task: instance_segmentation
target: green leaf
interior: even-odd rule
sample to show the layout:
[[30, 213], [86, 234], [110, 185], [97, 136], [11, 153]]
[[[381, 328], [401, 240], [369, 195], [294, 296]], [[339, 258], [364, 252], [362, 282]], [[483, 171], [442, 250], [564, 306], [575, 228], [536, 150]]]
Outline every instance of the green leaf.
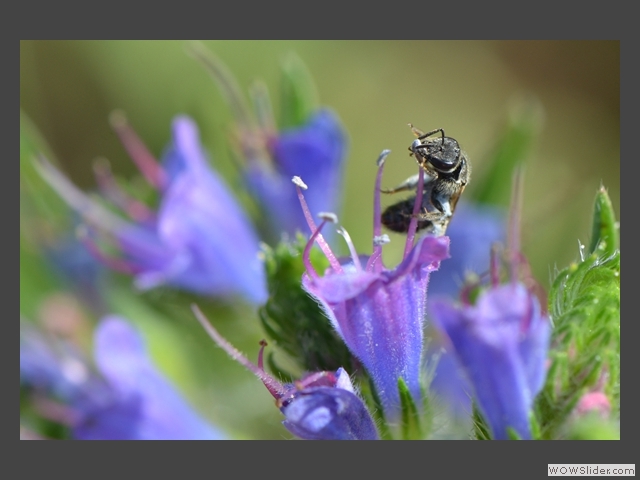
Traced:
[[591, 240], [588, 252], [593, 254], [598, 248], [600, 255], [607, 256], [613, 255], [614, 251], [619, 248], [619, 235], [618, 231], [619, 227], [615, 217], [615, 213], [609, 196], [605, 188], [601, 187], [596, 195], [594, 206], [593, 222]]
[[20, 313], [30, 318], [35, 316], [42, 300], [55, 291], [66, 288], [54, 273], [42, 250], [57, 240], [60, 234], [68, 233], [71, 225], [68, 207], [40, 176], [34, 166], [36, 155], [45, 155], [49, 158], [53, 158], [52, 151], [36, 126], [22, 110], [20, 116], [20, 280]]
[[470, 184], [473, 193], [473, 197], [477, 202], [501, 206], [505, 206], [509, 203], [512, 181], [512, 173], [515, 166], [525, 161], [531, 151], [533, 142], [541, 128], [542, 118], [542, 108], [536, 98], [529, 98], [517, 102], [510, 110], [510, 114], [505, 129], [489, 157], [483, 164], [484, 175], [480, 178], [473, 177]]
[[511, 427], [507, 427], [507, 434], [510, 440], [521, 440], [521, 439], [520, 435], [516, 432], [516, 430]]
[[411, 394], [403, 378], [398, 378], [398, 387], [402, 411], [402, 418], [401, 431], [402, 439], [407, 440], [417, 440], [425, 438], [422, 430], [420, 414]]
[[280, 118], [280, 125], [281, 129], [296, 127], [303, 125], [314, 111], [318, 108], [318, 96], [315, 84], [309, 71], [302, 61], [294, 54], [290, 54], [283, 63], [281, 69], [281, 96], [282, 108]]
[[608, 250], [597, 249], [579, 263], [573, 264], [559, 273], [552, 286], [549, 297], [549, 310], [554, 326], [551, 349], [549, 355], [551, 363], [544, 388], [537, 400], [536, 409], [541, 428], [542, 438], [555, 438], [582, 396], [595, 389], [602, 390], [611, 401], [613, 418], [619, 414], [620, 366], [620, 250], [608, 256], [601, 255]]
[[[259, 311], [259, 316], [266, 335], [291, 357], [303, 371], [316, 371], [321, 370], [334, 371], [341, 366], [351, 373], [355, 371], [353, 359], [346, 346], [334, 329], [316, 301], [302, 288], [301, 281], [305, 268], [301, 257], [307, 240], [300, 234], [294, 242], [281, 242], [275, 249], [265, 246], [264, 251], [269, 293], [269, 300]], [[311, 249], [311, 262], [317, 270], [323, 272], [328, 266], [328, 261], [318, 249]]]
[[491, 440], [492, 438], [488, 425], [482, 414], [475, 401], [474, 401], [472, 405], [472, 418], [475, 436], [476, 440]]

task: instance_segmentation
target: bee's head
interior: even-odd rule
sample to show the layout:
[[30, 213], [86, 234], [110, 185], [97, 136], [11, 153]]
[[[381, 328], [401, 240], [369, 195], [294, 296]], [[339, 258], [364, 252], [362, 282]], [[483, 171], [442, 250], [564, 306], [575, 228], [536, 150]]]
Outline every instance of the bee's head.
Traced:
[[417, 139], [412, 143], [410, 149], [418, 161], [423, 167], [441, 174], [451, 174], [460, 166], [461, 160], [461, 150], [457, 141], [450, 137], [442, 136], [442, 137], [423, 140]]

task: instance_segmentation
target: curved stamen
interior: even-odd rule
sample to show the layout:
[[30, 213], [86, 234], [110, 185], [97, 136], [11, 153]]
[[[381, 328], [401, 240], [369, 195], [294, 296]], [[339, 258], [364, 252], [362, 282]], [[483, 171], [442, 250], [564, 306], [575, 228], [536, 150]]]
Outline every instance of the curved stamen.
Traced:
[[367, 261], [366, 270], [369, 271], [381, 271], [384, 267], [381, 260], [378, 264], [378, 262], [381, 258], [382, 250], [383, 249], [375, 247], [380, 247], [385, 244], [390, 243], [390, 237], [386, 234], [379, 236], [375, 236], [373, 240], [374, 251]]
[[[323, 220], [318, 228], [313, 232], [306, 245], [303, 254], [303, 262], [307, 271], [307, 273], [315, 279], [319, 278], [317, 273], [310, 260], [310, 252], [314, 242], [320, 234], [321, 230], [327, 222], [334, 222], [338, 220], [333, 214], [333, 218], [327, 215], [323, 217]], [[329, 258], [330, 263], [336, 272], [337, 273], [342, 273], [343, 271], [342, 266], [336, 261], [335, 256], [333, 257], [337, 264], [335, 265], [331, 263], [331, 259]]]
[[358, 255], [350, 236], [346, 230], [342, 226], [336, 231], [343, 236], [347, 244], [355, 267], [357, 271], [362, 271], [362, 266]]
[[109, 256], [102, 251], [91, 237], [88, 226], [84, 225], [80, 225], [76, 230], [76, 235], [78, 239], [95, 258], [107, 267], [124, 274], [133, 275], [140, 273], [140, 270], [129, 262], [123, 259], [111, 256]]
[[262, 339], [259, 343], [261, 347], [259, 351], [258, 358], [258, 366], [263, 372], [264, 370], [263, 357], [265, 347], [269, 344], [267, 344], [266, 340]]
[[199, 41], [195, 41], [187, 45], [187, 51], [190, 55], [201, 63], [220, 88], [223, 97], [230, 107], [237, 121], [243, 129], [249, 131], [253, 130], [253, 123], [250, 109], [247, 106], [241, 93], [241, 90], [235, 78], [227, 67], [213, 52], [208, 49]]
[[413, 209], [412, 216], [407, 234], [407, 238], [403, 258], [406, 258], [413, 247], [414, 240], [417, 230], [418, 214], [421, 208], [422, 202], [424, 183], [424, 170], [420, 167], [419, 169], [417, 191]]
[[[374, 194], [374, 216], [373, 223], [374, 229], [373, 233], [374, 237], [373, 246], [373, 251], [367, 263], [366, 269], [369, 270], [373, 269], [378, 259], [380, 259], [382, 252], [382, 243], [378, 243], [374, 240], [377, 238], [381, 238], [382, 231], [381, 216], [381, 184], [383, 171], [386, 158], [391, 151], [385, 148], [380, 154], [376, 162], [378, 169], [375, 185]], [[378, 265], [379, 269], [383, 268], [382, 262]]]
[[259, 367], [254, 364], [224, 338], [219, 333], [210, 323], [196, 304], [192, 304], [191, 308], [195, 316], [206, 331], [216, 344], [228, 353], [232, 359], [237, 361], [259, 378], [263, 383], [267, 389], [276, 400], [280, 398], [288, 391], [283, 385]]
[[166, 186], [167, 182], [166, 172], [151, 153], [148, 148], [129, 124], [123, 112], [119, 111], [113, 111], [110, 116], [110, 123], [115, 132], [118, 136], [125, 149], [140, 171], [152, 187], [162, 190]]
[[320, 233], [321, 228], [317, 228], [303, 194], [301, 189], [307, 189], [307, 187], [299, 176], [293, 176], [292, 181], [296, 186], [297, 194], [307, 223], [312, 233], [312, 236], [308, 242], [312, 244], [311, 238], [315, 239], [321, 249], [325, 255], [333, 269], [337, 272], [342, 272], [342, 268], [339, 262], [333, 253], [329, 246]]
[[512, 192], [508, 223], [507, 242], [508, 262], [509, 264], [511, 281], [515, 283], [518, 279], [518, 272], [520, 248], [521, 217], [523, 198], [523, 182], [524, 176], [523, 169], [518, 165], [514, 170], [512, 182]]
[[70, 207], [90, 222], [100, 226], [108, 231], [117, 232], [125, 227], [129, 224], [101, 205], [75, 186], [72, 182], [45, 158], [40, 155], [34, 163], [35, 167], [43, 178], [60, 196]]
[[498, 288], [500, 281], [500, 268], [499, 247], [499, 243], [495, 243], [491, 246], [490, 255], [490, 283], [493, 288]]
[[155, 220], [155, 213], [145, 205], [132, 197], [123, 190], [117, 183], [112, 173], [109, 162], [106, 158], [100, 157], [93, 162], [94, 173], [100, 189], [105, 196], [107, 198], [126, 213], [131, 219], [140, 222], [149, 222]]

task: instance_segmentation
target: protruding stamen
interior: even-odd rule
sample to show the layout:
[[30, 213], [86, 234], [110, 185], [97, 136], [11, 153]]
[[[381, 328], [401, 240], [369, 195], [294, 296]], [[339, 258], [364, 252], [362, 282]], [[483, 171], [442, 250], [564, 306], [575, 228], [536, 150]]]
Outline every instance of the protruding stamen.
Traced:
[[418, 182], [416, 196], [412, 213], [412, 216], [407, 234], [407, 238], [403, 258], [407, 257], [413, 247], [414, 240], [417, 230], [418, 214], [420, 211], [422, 203], [424, 184], [424, 171], [420, 166], [419, 171]]
[[35, 167], [43, 178], [60, 196], [70, 207], [84, 217], [88, 222], [93, 223], [109, 231], [115, 232], [125, 227], [127, 223], [92, 199], [79, 189], [64, 175], [45, 158], [40, 155], [34, 163]]
[[331, 212], [320, 212], [319, 211], [318, 216], [321, 220], [326, 220], [327, 222], [334, 223], [338, 223], [338, 219], [337, 215]]
[[250, 88], [250, 94], [254, 104], [258, 122], [261, 130], [263, 131], [268, 138], [273, 138], [277, 134], [277, 130], [275, 118], [272, 107], [267, 88], [264, 82], [260, 81], [256, 81]]
[[269, 344], [267, 344], [266, 340], [262, 339], [259, 343], [260, 347], [261, 347], [259, 351], [258, 358], [258, 366], [263, 372], [264, 370], [264, 366], [263, 359], [264, 351], [265, 347]]
[[140, 171], [152, 187], [159, 189], [163, 189], [167, 183], [166, 173], [137, 134], [129, 124], [126, 117], [123, 112], [116, 110], [110, 114], [110, 123], [115, 132], [118, 136], [125, 149]]
[[[333, 253], [329, 246], [320, 233], [321, 227], [317, 228], [303, 194], [301, 189], [306, 189], [307, 187], [299, 176], [293, 176], [292, 181], [296, 186], [297, 193], [305, 218], [312, 233], [312, 235], [307, 245], [310, 252], [310, 244], [312, 244], [314, 239], [318, 244], [318, 245], [325, 255], [333, 269], [337, 272], [342, 272], [342, 268], [339, 262]], [[307, 248], [305, 248], [305, 252], [307, 252]], [[313, 268], [310, 272], [314, 272]]]
[[[321, 237], [320, 232], [324, 226], [329, 220], [325, 218], [321, 223], [317, 229], [313, 232], [306, 245], [303, 254], [303, 262], [307, 271], [307, 273], [315, 279], [318, 279], [319, 277], [312, 264], [310, 260], [310, 252], [314, 242], [319, 237]], [[341, 272], [343, 271], [342, 267], [337, 260], [331, 251], [329, 251], [333, 257], [336, 262], [336, 266], [331, 262], [331, 258], [327, 257], [329, 259], [330, 263], [336, 272]]]
[[386, 244], [390, 243], [391, 240], [387, 234], [382, 234], [384, 235], [374, 237], [373, 242], [374, 246], [382, 246]]
[[309, 188], [308, 187], [302, 180], [299, 176], [293, 176], [292, 179], [292, 183], [304, 190], [306, 190]]
[[460, 291], [460, 299], [462, 304], [466, 306], [471, 306], [471, 294], [474, 289], [480, 286], [482, 280], [474, 274], [473, 278], [467, 278]]
[[341, 227], [336, 231], [343, 236], [348, 247], [355, 267], [357, 271], [362, 271], [362, 266], [358, 255], [354, 245], [349, 234], [345, 229]]
[[204, 66], [207, 71], [218, 85], [226, 102], [228, 103], [237, 121], [242, 129], [248, 131], [253, 130], [252, 126], [253, 124], [250, 111], [245, 102], [240, 89], [236, 80], [224, 63], [200, 42], [192, 42], [187, 47], [187, 52]]
[[128, 275], [134, 275], [140, 272], [135, 266], [123, 259], [107, 255], [101, 250], [91, 236], [89, 229], [86, 225], [81, 225], [76, 228], [76, 237], [95, 258], [107, 267], [115, 271]]
[[524, 173], [522, 167], [518, 166], [514, 170], [512, 182], [512, 190], [511, 203], [509, 211], [508, 229], [507, 236], [507, 248], [510, 271], [511, 281], [515, 282], [518, 278], [517, 260], [516, 257], [520, 252], [521, 242], [520, 238], [521, 230], [522, 206], [523, 200], [523, 189]]
[[499, 244], [495, 243], [491, 245], [490, 256], [490, 282], [493, 288], [497, 288], [500, 283], [500, 265]]
[[[373, 233], [374, 239], [380, 237], [382, 233], [381, 214], [381, 194], [380, 196], [382, 175], [386, 158], [391, 151], [385, 148], [380, 154], [376, 162], [378, 169], [374, 190], [374, 206]], [[374, 240], [373, 251], [367, 263], [366, 270], [372, 270], [374, 263], [381, 257], [382, 251], [381, 244], [376, 244], [375, 240]], [[381, 264], [379, 268], [383, 268]]]
[[155, 217], [154, 213], [142, 203], [128, 195], [117, 183], [111, 171], [110, 165], [107, 159], [101, 157], [95, 160], [93, 166], [98, 186], [106, 197], [125, 212], [130, 218], [138, 222], [147, 222], [152, 221]]
[[282, 384], [259, 367], [254, 364], [224, 338], [219, 333], [206, 318], [197, 305], [192, 304], [191, 308], [194, 314], [200, 323], [209, 335], [219, 347], [226, 351], [233, 360], [237, 361], [259, 378], [275, 399], [282, 397], [287, 391], [283, 384]]

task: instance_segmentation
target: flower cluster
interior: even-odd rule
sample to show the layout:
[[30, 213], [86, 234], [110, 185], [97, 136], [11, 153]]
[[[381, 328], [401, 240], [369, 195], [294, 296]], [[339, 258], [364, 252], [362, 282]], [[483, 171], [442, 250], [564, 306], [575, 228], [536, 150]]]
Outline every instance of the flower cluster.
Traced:
[[[416, 187], [414, 198], [404, 201], [407, 228], [402, 259], [392, 268], [384, 264], [383, 247], [392, 240], [382, 230], [381, 186], [388, 149], [378, 156], [374, 193], [371, 253], [360, 253], [344, 227], [327, 229], [338, 221], [348, 137], [336, 113], [309, 100], [306, 86], [288, 81], [281, 121], [277, 127], [265, 88], [254, 88], [255, 116], [245, 105], [236, 81], [218, 59], [198, 44], [189, 50], [215, 79], [234, 114], [232, 141], [247, 191], [261, 214], [253, 219], [210, 162], [195, 121], [185, 114], [173, 117], [170, 141], [157, 161], [121, 112], [113, 113], [110, 124], [159, 201], [153, 209], [117, 181], [105, 159], [94, 163], [100, 196], [81, 191], [42, 154], [36, 155], [35, 169], [82, 220], [77, 235], [88, 252], [103, 265], [132, 277], [136, 292], [162, 286], [221, 301], [200, 307], [178, 295], [171, 297], [171, 313], [193, 322], [220, 348], [259, 379], [274, 399], [283, 428], [296, 438], [314, 440], [423, 439], [449, 435], [448, 426], [435, 426], [439, 398], [450, 405], [447, 419], [465, 418], [455, 438], [504, 439], [580, 438], [577, 426], [584, 418], [605, 422], [619, 415], [619, 230], [604, 188], [597, 195], [593, 234], [587, 256], [557, 275], [547, 301], [519, 247], [522, 176], [516, 174], [508, 221], [501, 210], [468, 201], [433, 193], [440, 172], [429, 172], [418, 157], [418, 174], [402, 190]], [[236, 437], [198, 414], [150, 358], [141, 334], [113, 307], [119, 301], [143, 304], [151, 299], [126, 293], [107, 296], [108, 283], [99, 281], [95, 263], [52, 247], [40, 259], [71, 275], [83, 306], [90, 309], [92, 341], [58, 335], [45, 324], [21, 319], [20, 357], [21, 435], [81, 439], [224, 439]], [[217, 313], [205, 316], [204, 311], [224, 309], [226, 317], [250, 310], [227, 309], [238, 298], [260, 316], [265, 336], [277, 348], [265, 358], [266, 340], [262, 340], [256, 364], [219, 333]], [[439, 207], [442, 199], [453, 218], [444, 235], [421, 234], [419, 221]], [[335, 234], [343, 237], [350, 254], [343, 258], [335, 254]], [[139, 309], [139, 315], [154, 316], [154, 310]], [[289, 354], [283, 363], [273, 355]], [[211, 368], [212, 377], [221, 374], [220, 368]]]
[[[361, 361], [373, 381], [387, 420], [392, 423], [398, 422], [401, 416], [401, 405], [398, 384], [400, 380], [405, 382], [416, 404], [421, 402], [421, 374], [426, 295], [430, 273], [438, 269], [440, 261], [448, 257], [448, 237], [423, 236], [410, 248], [400, 264], [396, 268], [389, 270], [383, 264], [380, 213], [380, 186], [387, 150], [379, 158], [375, 194], [374, 250], [371, 256], [364, 257], [358, 255], [345, 230], [338, 231], [346, 238], [352, 257], [345, 262], [339, 262], [319, 233], [327, 218], [317, 228], [312, 220], [300, 189], [303, 184], [297, 179], [297, 186], [305, 213], [310, 220], [309, 225], [313, 232], [304, 259], [308, 269], [302, 280], [303, 287], [319, 302], [327, 316], [353, 354]], [[316, 273], [308, 258], [309, 249], [316, 239], [332, 265], [322, 277]], [[416, 226], [414, 221], [413, 229], [408, 232], [408, 245], [412, 241]], [[420, 205], [421, 195], [417, 195], [416, 204]]]
[[[144, 290], [161, 285], [167, 285], [205, 295], [218, 296], [240, 293], [250, 302], [260, 304], [266, 299], [266, 288], [263, 269], [259, 257], [259, 240], [249, 219], [217, 174], [209, 167], [207, 158], [199, 140], [198, 130], [194, 122], [186, 116], [177, 116], [173, 123], [173, 139], [163, 156], [161, 164], [157, 163], [122, 115], [116, 113], [112, 118], [112, 124], [130, 155], [151, 185], [159, 190], [162, 200], [157, 211], [152, 211], [119, 188], [104, 162], [97, 164], [98, 181], [106, 197], [111, 200], [129, 216], [130, 220], [124, 220], [78, 189], [43, 157], [39, 163], [40, 172], [59, 193], [85, 220], [90, 228], [83, 234], [87, 247], [113, 269], [133, 275], [137, 287]], [[116, 244], [121, 253], [120, 257], [109, 257], [100, 250], [95, 239], [98, 234]]]
[[110, 315], [102, 318], [94, 333], [94, 362], [97, 372], [76, 345], [60, 340], [51, 342], [42, 332], [27, 324], [21, 325], [20, 360], [20, 373], [21, 385], [26, 386], [38, 400], [43, 415], [65, 423], [73, 439], [112, 439], [135, 440], [188, 439], [223, 439], [227, 437], [222, 431], [207, 422], [191, 408], [175, 388], [155, 366], [149, 357], [140, 334], [122, 317]]

